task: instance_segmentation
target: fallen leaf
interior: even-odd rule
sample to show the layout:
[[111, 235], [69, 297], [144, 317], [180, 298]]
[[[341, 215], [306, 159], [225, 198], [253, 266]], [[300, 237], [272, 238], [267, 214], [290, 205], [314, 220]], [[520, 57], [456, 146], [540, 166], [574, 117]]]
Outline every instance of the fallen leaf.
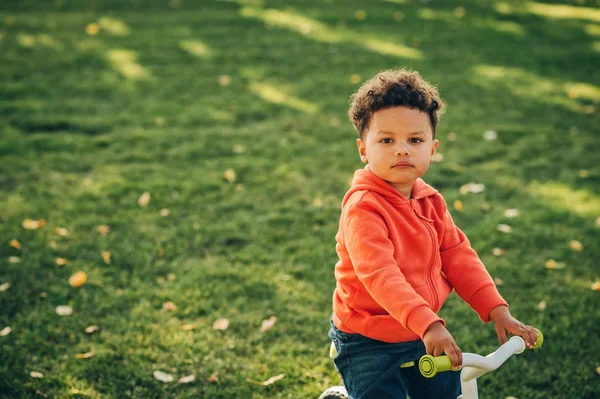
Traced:
[[5, 327], [4, 329], [0, 330], [0, 336], [6, 336], [8, 335], [12, 332], [12, 328], [10, 327]]
[[173, 302], [169, 301], [164, 303], [163, 303], [162, 307], [163, 311], [167, 312], [176, 310], [177, 308], [177, 307]]
[[512, 231], [512, 227], [506, 224], [500, 224], [498, 225], [497, 226], [497, 230], [504, 233], [511, 233]]
[[153, 375], [155, 379], [165, 383], [172, 382], [174, 378], [173, 377], [172, 375], [165, 373], [161, 371], [154, 371]]
[[49, 241], [48, 246], [51, 248], [56, 250], [58, 246], [56, 242], [52, 240], [53, 241]]
[[229, 326], [229, 320], [224, 318], [219, 318], [221, 319], [217, 319], [213, 324], [213, 329], [218, 330], [226, 330]]
[[490, 207], [489, 203], [483, 202], [482, 204], [481, 202], [480, 208], [482, 212], [488, 212], [490, 209]]
[[464, 195], [471, 193], [475, 194], [478, 193], [485, 191], [485, 185], [480, 183], [478, 183], [470, 182], [460, 187], [459, 192]]
[[544, 301], [541, 301], [537, 306], [538, 309], [542, 311], [544, 311], [546, 309], [547, 305], [548, 304]]
[[160, 214], [161, 216], [165, 217], [170, 215], [170, 210], [166, 208], [162, 208], [164, 209], [161, 209]]
[[245, 146], [240, 144], [235, 144], [237, 145], [234, 145], [232, 150], [233, 150], [234, 153], [239, 154], [243, 153], [246, 151], [246, 147]]
[[596, 218], [595, 223], [596, 227], [600, 227], [600, 216]]
[[597, 366], [595, 370], [596, 372], [596, 373], [600, 375], [600, 366], [599, 366], [598, 367]]
[[41, 298], [45, 298], [47, 297], [47, 293], [45, 292], [41, 292], [40, 295]]
[[400, 21], [404, 19], [405, 18], [405, 14], [402, 12], [399, 11], [394, 13], [394, 19], [398, 21]]
[[363, 10], [357, 10], [355, 13], [355, 18], [358, 20], [362, 21], [366, 19], [367, 15], [367, 13]]
[[488, 130], [484, 132], [483, 135], [484, 140], [489, 141], [493, 141], [497, 139], [497, 132], [492, 130]]
[[15, 239], [11, 240], [9, 245], [14, 248], [19, 249], [21, 248], [21, 244]]
[[138, 200], [138, 205], [141, 207], [147, 207], [150, 202], [151, 198], [151, 196], [149, 192], [146, 192], [142, 193]]
[[101, 255], [106, 265], [111, 263], [111, 253], [107, 251], [103, 251], [102, 250]]
[[109, 226], [105, 225], [101, 225], [97, 226], [97, 231], [102, 234], [104, 235], [108, 234], [111, 230], [111, 229]]
[[22, 226], [26, 229], [33, 230], [45, 226], [46, 222], [45, 219], [34, 220], [30, 219], [25, 219], [22, 224]]
[[61, 236], [68, 236], [69, 233], [67, 229], [66, 228], [62, 228], [58, 227], [54, 229], [54, 231], [55, 233]]
[[267, 386], [272, 384], [277, 381], [283, 379], [285, 375], [283, 374], [279, 374], [279, 375], [272, 377], [262, 383], [263, 386]]
[[323, 202], [321, 198], [316, 197], [316, 198], [313, 199], [312, 204], [314, 206], [318, 208], [322, 207], [323, 206]]
[[260, 332], [264, 332], [271, 329], [275, 324], [277, 321], [277, 317], [273, 316], [272, 316], [267, 319], [262, 321], [262, 326], [261, 324]]
[[583, 250], [583, 247], [582, 243], [576, 240], [571, 240], [569, 244], [570, 248], [573, 250], [578, 252]]
[[9, 289], [11, 285], [9, 284], [11, 283], [7, 282], [0, 285], [0, 292], [3, 292]]
[[432, 159], [432, 163], [433, 162], [439, 163], [443, 161], [444, 157], [443, 153], [437, 152], [433, 155]]
[[494, 281], [497, 286], [500, 286], [504, 284], [503, 280], [499, 278], [495, 277], [497, 278], [494, 278]]
[[17, 256], [12, 256], [8, 257], [9, 264], [10, 263], [19, 263], [21, 260], [21, 258]]
[[88, 352], [86, 353], [80, 354], [76, 354], [76, 358], [79, 359], [88, 359], [94, 356], [96, 354], [93, 352]]
[[36, 392], [36, 394], [46, 398], [48, 397], [48, 395], [39, 390], [36, 390], [35, 394]]
[[35, 371], [31, 371], [30, 374], [31, 377], [36, 378], [40, 378], [40, 379], [44, 377], [42, 373], [40, 372]]
[[517, 217], [519, 214], [519, 210], [517, 209], [506, 209], [504, 213], [504, 216], [508, 218], [510, 218]]
[[594, 291], [600, 291], [600, 281], [597, 281], [592, 284], [591, 289]]
[[234, 170], [232, 169], [227, 169], [224, 173], [224, 177], [227, 181], [231, 182], [235, 182], [236, 178], [236, 174]]
[[351, 83], [356, 84], [360, 83], [361, 79], [361, 76], [358, 74], [353, 74], [352, 76], [351, 74], [350, 81]]
[[504, 399], [519, 399], [513, 396], [508, 396]]
[[77, 288], [82, 286], [86, 283], [87, 279], [87, 277], [86, 273], [82, 271], [78, 271], [69, 278], [69, 284], [73, 287]]
[[165, 118], [158, 116], [160, 117], [156, 117], [154, 123], [158, 126], [164, 126], [166, 122]]
[[195, 375], [189, 375], [187, 376], [181, 377], [178, 381], [178, 383], [190, 383], [194, 381], [195, 381], [196, 377]]
[[63, 266], [67, 264], [68, 263], [67, 259], [63, 258], [56, 258], [55, 261], [56, 265], [61, 266]]
[[455, 200], [453, 204], [454, 207], [457, 211], [462, 212], [464, 211], [464, 205], [462, 201], [460, 200]]
[[192, 324], [186, 324], [181, 326], [182, 330], [187, 331], [188, 331], [192, 330], [196, 328], [196, 325]]
[[85, 30], [88, 35], [93, 36], [97, 35], [98, 34], [100, 29], [98, 24], [94, 23], [91, 23], [87, 25]]
[[557, 269], [561, 269], [565, 268], [564, 263], [559, 263], [557, 262], [553, 259], [548, 259], [545, 264], [545, 267], [548, 269], [553, 270]]
[[216, 371], [209, 376], [208, 381], [212, 383], [219, 383], [219, 381]]
[[584, 169], [580, 169], [582, 170], [579, 170], [579, 176], [583, 178], [585, 178], [589, 177], [589, 171]]
[[499, 248], [493, 248], [492, 253], [496, 256], [501, 256], [505, 254], [507, 252], [503, 249]]
[[100, 329], [99, 326], [95, 325], [92, 325], [87, 327], [86, 326], [85, 331], [86, 333], [91, 334], [99, 330]]
[[456, 133], [452, 132], [451, 132], [449, 133], [448, 133], [447, 137], [448, 141], [454, 141], [458, 138], [457, 137]]
[[68, 316], [72, 314], [73, 312], [73, 310], [71, 306], [66, 305], [56, 306], [55, 312], [60, 316]]
[[455, 8], [453, 13], [455, 17], [460, 18], [464, 17], [465, 13], [466, 13], [466, 9], [464, 7], [460, 6]]
[[170, 281], [174, 281], [176, 278], [176, 274], [174, 273], [170, 273], [167, 275], [167, 279]]
[[226, 87], [230, 85], [231, 83], [231, 77], [228, 75], [221, 75], [218, 80], [219, 84], [223, 87]]

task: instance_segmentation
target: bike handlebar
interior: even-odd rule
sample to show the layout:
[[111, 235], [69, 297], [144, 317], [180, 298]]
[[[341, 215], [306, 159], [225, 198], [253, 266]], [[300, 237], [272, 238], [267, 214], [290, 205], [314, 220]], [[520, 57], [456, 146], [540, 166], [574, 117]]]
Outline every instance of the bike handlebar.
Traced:
[[[419, 362], [419, 369], [422, 375], [427, 378], [432, 378], [439, 372], [449, 371], [452, 370], [452, 365], [449, 356], [445, 355], [435, 357], [430, 355], [424, 355]], [[538, 337], [535, 344], [531, 349], [536, 349], [540, 347], [543, 343], [543, 336], [541, 332], [537, 328]]]

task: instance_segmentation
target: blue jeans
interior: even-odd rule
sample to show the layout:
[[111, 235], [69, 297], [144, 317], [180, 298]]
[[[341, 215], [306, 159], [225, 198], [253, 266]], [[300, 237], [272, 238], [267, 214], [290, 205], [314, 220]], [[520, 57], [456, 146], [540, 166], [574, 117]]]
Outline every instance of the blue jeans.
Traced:
[[[411, 399], [455, 399], [461, 394], [460, 377], [460, 372], [451, 371], [439, 373], [434, 378], [426, 378], [421, 375], [418, 368], [418, 362], [421, 356], [426, 354], [425, 344], [420, 340], [400, 343], [388, 343], [368, 338], [359, 334], [350, 334], [340, 331], [331, 321], [331, 328], [328, 333], [337, 350], [337, 355], [334, 359], [335, 366], [340, 374], [347, 391], [352, 399], [405, 399], [408, 392]], [[401, 368], [400, 365], [415, 360], [415, 366]]]

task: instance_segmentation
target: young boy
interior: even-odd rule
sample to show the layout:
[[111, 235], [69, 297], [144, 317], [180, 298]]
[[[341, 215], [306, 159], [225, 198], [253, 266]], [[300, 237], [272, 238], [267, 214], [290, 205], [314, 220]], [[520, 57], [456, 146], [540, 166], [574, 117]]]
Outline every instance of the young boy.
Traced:
[[457, 398], [461, 392], [458, 372], [440, 373], [430, 380], [421, 376], [417, 367], [405, 365], [427, 353], [435, 356], [448, 354], [456, 371], [462, 364], [462, 353], [437, 313], [453, 289], [476, 311], [483, 322], [493, 321], [500, 342], [505, 343], [508, 334], [520, 335], [530, 347], [538, 339], [535, 330], [512, 317], [507, 304], [498, 292], [493, 281], [462, 231], [455, 226], [442, 196], [422, 179], [440, 142], [434, 136], [444, 105], [436, 89], [422, 79], [418, 73], [405, 70], [388, 70], [378, 74], [362, 85], [352, 97], [349, 116], [359, 135], [357, 142], [360, 159], [367, 166], [355, 172], [352, 186], [343, 199], [336, 249], [340, 260], [335, 266], [336, 287], [333, 297], [333, 313], [329, 335], [338, 351], [334, 361], [350, 397], [357, 399], [405, 398], [408, 393], [412, 399]]

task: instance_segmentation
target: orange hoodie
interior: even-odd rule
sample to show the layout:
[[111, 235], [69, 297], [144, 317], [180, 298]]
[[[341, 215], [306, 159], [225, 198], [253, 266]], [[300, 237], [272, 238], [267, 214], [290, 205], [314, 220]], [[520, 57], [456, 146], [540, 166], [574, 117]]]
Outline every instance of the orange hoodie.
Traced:
[[493, 281], [463, 232], [455, 226], [442, 196], [433, 188], [420, 179], [414, 183], [411, 200], [405, 198], [390, 185], [371, 172], [367, 167], [355, 173], [351, 188], [343, 199], [336, 249], [340, 260], [335, 266], [336, 287], [333, 297], [333, 321], [340, 330], [349, 333], [356, 333], [385, 342], [404, 342], [420, 339], [432, 322], [443, 321], [437, 314], [452, 289], [476, 311], [483, 322], [489, 321], [489, 313], [494, 307], [507, 304], [498, 292]]

